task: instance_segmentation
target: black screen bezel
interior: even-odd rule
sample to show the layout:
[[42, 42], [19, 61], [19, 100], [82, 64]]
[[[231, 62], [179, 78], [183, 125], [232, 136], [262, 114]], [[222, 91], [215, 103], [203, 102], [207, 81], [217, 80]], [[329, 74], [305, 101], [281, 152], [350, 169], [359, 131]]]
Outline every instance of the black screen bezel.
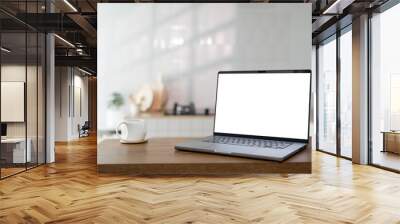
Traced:
[[236, 74], [240, 73], [241, 74], [245, 73], [252, 74], [257, 74], [280, 73], [309, 73], [310, 75], [309, 101], [308, 118], [308, 127], [307, 136], [311, 135], [310, 134], [310, 126], [311, 96], [312, 74], [311, 70], [305, 70], [307, 69], [303, 70], [256, 70], [228, 71], [219, 71], [217, 75], [217, 82], [215, 106], [215, 111], [213, 129], [213, 134], [215, 135], [235, 137], [254, 138], [261, 139], [274, 140], [285, 141], [296, 142], [309, 143], [309, 137], [306, 139], [287, 138], [283, 137], [260, 136], [250, 135], [237, 134], [217, 132], [215, 130], [215, 124], [217, 108], [218, 96], [218, 83], [220, 75], [221, 74]]

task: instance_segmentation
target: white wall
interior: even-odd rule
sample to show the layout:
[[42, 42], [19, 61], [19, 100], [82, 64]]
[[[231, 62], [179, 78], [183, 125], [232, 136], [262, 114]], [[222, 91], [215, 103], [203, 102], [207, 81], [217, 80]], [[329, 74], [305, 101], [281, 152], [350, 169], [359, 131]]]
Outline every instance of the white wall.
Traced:
[[[7, 65], [2, 65], [1, 68], [1, 81], [6, 81], [4, 82], [11, 81], [26, 82], [26, 72], [27, 70], [29, 75], [30, 73], [31, 75], [34, 70], [35, 72], [34, 67], [30, 66], [26, 67], [25, 65], [11, 64]], [[25, 126], [26, 126], [25, 122], [12, 122], [7, 124], [7, 136], [10, 137], [25, 137]], [[7, 108], [1, 108], [1, 110], [7, 110]]]
[[[84, 76], [79, 70], [69, 67], [56, 67], [55, 94], [55, 141], [67, 141], [79, 138], [78, 128], [78, 124], [83, 125], [84, 122], [88, 120], [88, 78]], [[79, 113], [79, 109], [75, 106], [80, 103], [77, 101], [77, 89], [81, 89], [81, 97], [82, 113]]]
[[[71, 131], [73, 138], [79, 137], [79, 133], [77, 128], [78, 124], [82, 126], [86, 120], [87, 122], [88, 120], [88, 77], [86, 76], [82, 76], [82, 73], [80, 73], [76, 74], [77, 70], [75, 70], [74, 81], [73, 86], [74, 84], [75, 90], [74, 95], [74, 107], [75, 113], [72, 114], [72, 118], [71, 122], [72, 129]], [[80, 99], [79, 99], [77, 90], [80, 90]], [[79, 111], [79, 107], [82, 107], [80, 108], [81, 112]], [[77, 101], [81, 101], [80, 103]]]
[[[137, 90], [142, 84], [154, 82], [158, 77], [162, 77], [168, 91], [169, 98], [168, 107], [171, 108], [174, 102], [185, 103], [194, 101], [198, 109], [209, 108], [214, 109], [216, 78], [217, 72], [223, 70], [297, 69], [311, 69], [311, 4], [241, 4], [235, 3], [213, 4], [184, 4], [180, 3], [168, 4], [98, 4], [98, 129], [114, 129], [107, 125], [107, 104], [113, 92], [120, 92], [126, 97]], [[124, 106], [123, 111], [128, 112], [128, 106]]]
[[[27, 111], [28, 133], [27, 132], [28, 137], [32, 137], [29, 135], [36, 135], [37, 125], [37, 118], [36, 109], [37, 105], [36, 82], [36, 66], [29, 66], [14, 64], [1, 65], [1, 81], [6, 82], [14, 82], [14, 81], [27, 83], [26, 81], [26, 77], [28, 78], [27, 97]], [[26, 122], [7, 122], [7, 131], [8, 137], [25, 137], [25, 130]], [[7, 110], [7, 108], [2, 108], [2, 110]], [[21, 109], [24, 110], [24, 108]]]
[[55, 70], [55, 128], [55, 141], [68, 141], [68, 115], [69, 117], [68, 110], [69, 106], [68, 102], [69, 98], [68, 91], [69, 82], [70, 84], [68, 73], [68, 67], [56, 67]]

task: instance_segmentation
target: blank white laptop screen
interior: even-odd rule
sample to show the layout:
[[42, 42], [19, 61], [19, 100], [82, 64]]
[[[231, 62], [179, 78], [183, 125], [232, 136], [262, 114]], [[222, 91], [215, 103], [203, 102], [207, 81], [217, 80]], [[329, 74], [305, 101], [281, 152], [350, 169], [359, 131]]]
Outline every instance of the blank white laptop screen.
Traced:
[[218, 80], [216, 110], [214, 132], [219, 133], [272, 137], [298, 139], [308, 140], [309, 107], [310, 102], [310, 85], [311, 73], [219, 73]]

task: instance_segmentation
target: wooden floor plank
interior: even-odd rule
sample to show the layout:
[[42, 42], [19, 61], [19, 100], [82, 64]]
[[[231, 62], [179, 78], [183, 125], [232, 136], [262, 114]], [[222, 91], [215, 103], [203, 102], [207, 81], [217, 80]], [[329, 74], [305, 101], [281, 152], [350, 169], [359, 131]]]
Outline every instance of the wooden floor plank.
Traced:
[[313, 174], [276, 174], [254, 175], [162, 177], [133, 177], [121, 175], [98, 174], [96, 168], [96, 137], [91, 137], [66, 144], [56, 144], [56, 163], [40, 167], [0, 181], [0, 223], [400, 223], [400, 175], [369, 166], [355, 165], [348, 161], [318, 152], [313, 152]]

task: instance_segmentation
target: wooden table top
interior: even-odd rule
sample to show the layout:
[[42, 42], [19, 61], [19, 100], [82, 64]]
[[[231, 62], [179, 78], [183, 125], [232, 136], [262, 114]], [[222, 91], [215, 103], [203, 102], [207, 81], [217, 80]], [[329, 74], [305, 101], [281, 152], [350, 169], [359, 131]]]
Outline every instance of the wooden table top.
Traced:
[[228, 156], [175, 150], [174, 147], [177, 143], [190, 140], [187, 138], [158, 138], [156, 139], [151, 139], [147, 142], [142, 144], [122, 144], [116, 139], [112, 139], [104, 140], [98, 144], [97, 162], [99, 172], [110, 173], [147, 174], [201, 174], [254, 173], [311, 173], [311, 151], [309, 147], [303, 150], [292, 157], [282, 162], [270, 161]]

